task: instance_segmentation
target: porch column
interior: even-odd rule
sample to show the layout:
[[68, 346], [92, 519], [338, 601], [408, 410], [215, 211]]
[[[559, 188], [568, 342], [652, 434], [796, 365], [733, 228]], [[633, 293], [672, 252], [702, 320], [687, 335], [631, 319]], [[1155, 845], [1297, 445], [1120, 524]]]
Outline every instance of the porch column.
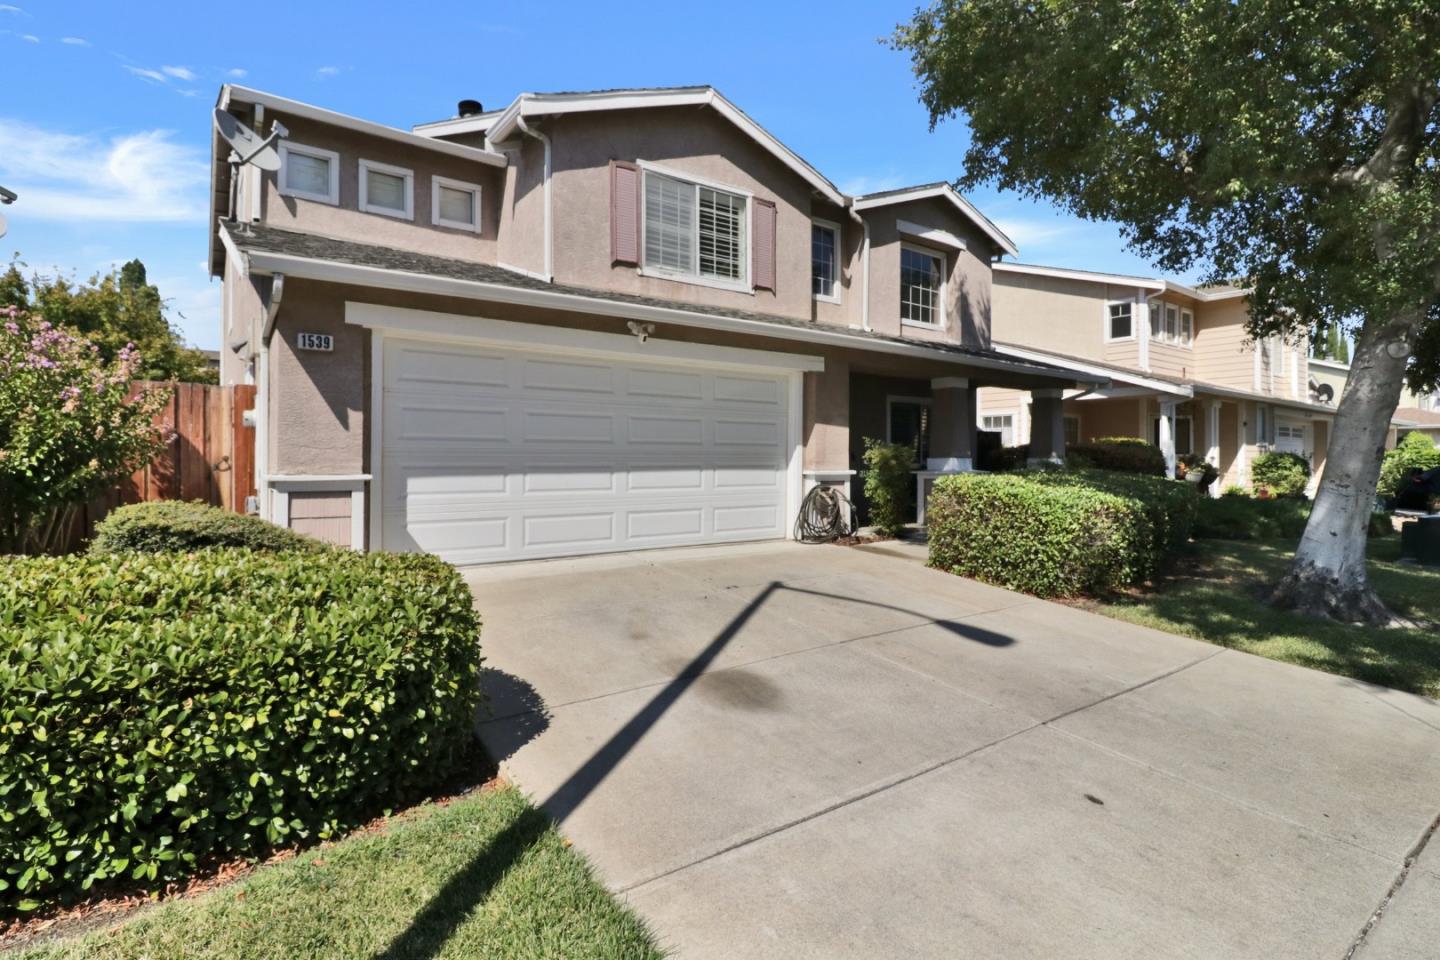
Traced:
[[854, 472], [850, 464], [850, 373], [848, 361], [844, 357], [827, 356], [824, 371], [804, 373], [803, 402], [803, 470], [806, 490], [821, 483], [839, 487], [849, 496], [850, 479]]
[[[1221, 401], [1211, 401], [1207, 409], [1207, 422], [1206, 427], [1207, 449], [1206, 460], [1219, 471], [1220, 467], [1220, 421]], [[1210, 485], [1209, 492], [1211, 497], [1219, 497], [1222, 484], [1219, 477]]]
[[967, 378], [959, 377], [934, 378], [931, 382], [932, 389], [929, 457], [926, 466], [929, 471], [938, 472], [967, 471], [973, 469], [973, 456], [976, 427], [974, 397]]
[[1159, 422], [1159, 446], [1166, 463], [1167, 475], [1173, 478], [1176, 470], [1175, 429], [1176, 402], [1163, 399], [1160, 403]]
[[1028, 460], [1031, 464], [1063, 462], [1066, 454], [1062, 389], [1032, 389], [1030, 445]]

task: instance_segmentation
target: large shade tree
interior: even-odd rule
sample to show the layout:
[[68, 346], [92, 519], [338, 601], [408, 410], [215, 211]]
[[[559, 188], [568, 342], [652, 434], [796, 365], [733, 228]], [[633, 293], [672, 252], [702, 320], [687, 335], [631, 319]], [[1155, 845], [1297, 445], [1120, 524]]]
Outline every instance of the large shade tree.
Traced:
[[1301, 336], [1342, 329], [1353, 341], [1351, 374], [1333, 423], [1325, 472], [1305, 534], [1272, 602], [1348, 620], [1382, 623], [1393, 619], [1368, 585], [1365, 567], [1366, 530], [1389, 423], [1407, 377], [1416, 389], [1434, 388], [1440, 376], [1440, 158], [1437, 154], [1440, 88], [1440, 2], [1428, 0], [942, 0], [899, 27], [894, 43], [910, 52], [932, 124], [961, 113], [971, 128], [962, 187], [984, 182], [1053, 201], [1082, 217], [1117, 221], [1132, 247], [1167, 271], [1201, 268], [1214, 279], [1238, 280], [1253, 288], [1249, 329], [1254, 336]]

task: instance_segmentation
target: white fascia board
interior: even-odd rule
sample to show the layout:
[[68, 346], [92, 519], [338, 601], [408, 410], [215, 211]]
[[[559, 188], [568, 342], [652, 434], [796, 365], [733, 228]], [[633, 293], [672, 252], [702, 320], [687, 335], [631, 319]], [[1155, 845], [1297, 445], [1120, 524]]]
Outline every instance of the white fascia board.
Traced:
[[505, 167], [509, 161], [503, 154], [462, 145], [413, 133], [238, 85], [225, 84], [219, 101], [223, 110], [232, 102], [257, 104], [282, 113], [394, 141], [413, 147], [446, 154], [496, 167]]
[[1070, 358], [1010, 345], [992, 344], [992, 349], [1001, 354], [1025, 360], [1069, 368], [1096, 377], [1140, 387], [1156, 392], [1182, 397], [1193, 396], [1193, 390], [1188, 386], [1147, 377], [1141, 374], [1131, 374]]
[[1333, 417], [1337, 410], [1337, 406], [1327, 406], [1249, 391], [1240, 390], [1207, 383], [1198, 383], [1193, 386], [1197, 394], [1205, 394], [1255, 402], [1309, 412], [1320, 416]]
[[1019, 252], [1014, 242], [987, 217], [948, 185], [938, 185], [867, 198], [863, 197], [852, 200], [852, 208], [858, 211], [935, 197], [942, 197], [950, 201], [963, 215], [977, 226], [1005, 253], [1012, 256], [1018, 256]]
[[502, 111], [493, 111], [472, 116], [452, 118], [413, 125], [411, 132], [421, 136], [434, 138], [474, 133], [486, 133], [500, 116]]
[[249, 278], [249, 265], [248, 258], [237, 247], [227, 228], [223, 224], [217, 223], [217, 229], [221, 244], [228, 257], [233, 259], [242, 278]]
[[1166, 282], [1159, 280], [1126, 275], [1115, 275], [1029, 264], [1000, 262], [992, 265], [992, 269], [997, 272], [1048, 277], [1131, 287], [1162, 292], [1166, 289]]
[[551, 352], [583, 353], [699, 365], [719, 365], [749, 369], [760, 368], [801, 372], [823, 372], [825, 365], [821, 356], [719, 346], [652, 337], [643, 343], [635, 336], [574, 329], [569, 327], [515, 322], [490, 318], [346, 301], [345, 320], [350, 324], [383, 331], [388, 335], [461, 342], [476, 342]]
[[921, 345], [811, 328], [612, 300], [571, 293], [452, 278], [259, 251], [248, 254], [251, 273], [283, 273], [289, 277], [391, 290], [492, 301], [630, 319], [648, 320], [705, 329], [730, 331], [768, 338], [829, 345], [906, 356], [1068, 382], [1108, 382], [1108, 377], [1091, 376], [1068, 369], [1038, 370], [1026, 362], [958, 354], [953, 355]]
[[899, 218], [896, 222], [898, 232], [910, 236], [953, 248], [963, 250], [967, 248], [965, 241], [951, 233], [939, 228], [929, 227]]
[[1307, 358], [1309, 366], [1317, 366], [1339, 372], [1349, 373], [1350, 369], [1350, 364], [1327, 359], [1311, 357]]
[[1221, 291], [1208, 291], [1201, 288], [1197, 288], [1175, 281], [1168, 280], [1164, 282], [1166, 292], [1174, 292], [1197, 300], [1201, 302], [1215, 302], [1248, 296], [1251, 291], [1247, 289], [1241, 289]]
[[504, 142], [515, 134], [520, 119], [584, 112], [678, 106], [711, 106], [808, 183], [831, 203], [844, 208], [847, 199], [825, 177], [713, 88], [701, 87], [673, 90], [647, 91], [640, 90], [568, 95], [520, 94], [488, 127], [487, 136], [494, 143]]

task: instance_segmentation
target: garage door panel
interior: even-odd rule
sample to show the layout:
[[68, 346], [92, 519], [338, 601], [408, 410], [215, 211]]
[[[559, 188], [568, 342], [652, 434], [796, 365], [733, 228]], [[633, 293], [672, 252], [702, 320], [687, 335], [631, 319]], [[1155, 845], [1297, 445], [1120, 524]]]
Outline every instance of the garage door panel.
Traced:
[[428, 550], [459, 564], [571, 555], [647, 547], [785, 536], [787, 394], [785, 376], [564, 355], [449, 347], [441, 351], [390, 340], [387, 344], [382, 449], [382, 544], [388, 549]]

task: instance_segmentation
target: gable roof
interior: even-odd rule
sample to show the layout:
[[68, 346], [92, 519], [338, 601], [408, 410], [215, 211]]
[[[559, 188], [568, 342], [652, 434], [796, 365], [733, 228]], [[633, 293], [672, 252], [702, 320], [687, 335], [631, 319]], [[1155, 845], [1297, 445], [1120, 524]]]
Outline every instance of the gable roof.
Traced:
[[841, 207], [846, 205], [845, 196], [820, 172], [712, 87], [708, 86], [619, 89], [586, 92], [546, 93], [521, 93], [501, 112], [416, 125], [415, 132], [428, 138], [483, 131], [491, 142], [502, 142], [513, 136], [520, 121], [526, 118], [585, 112], [683, 106], [710, 106], [798, 175], [829, 201]]
[[1230, 284], [1213, 284], [1196, 287], [1166, 279], [1114, 274], [1071, 268], [1010, 262], [993, 264], [994, 270], [1003, 273], [1030, 275], [1133, 287], [1152, 290], [1158, 293], [1173, 292], [1203, 302], [1214, 302], [1247, 296], [1251, 290]]
[[1018, 256], [1018, 249], [1010, 238], [947, 183], [935, 182], [873, 193], [854, 197], [851, 206], [857, 211], [935, 197], [946, 199], [971, 221], [1005, 253], [1014, 256]]

